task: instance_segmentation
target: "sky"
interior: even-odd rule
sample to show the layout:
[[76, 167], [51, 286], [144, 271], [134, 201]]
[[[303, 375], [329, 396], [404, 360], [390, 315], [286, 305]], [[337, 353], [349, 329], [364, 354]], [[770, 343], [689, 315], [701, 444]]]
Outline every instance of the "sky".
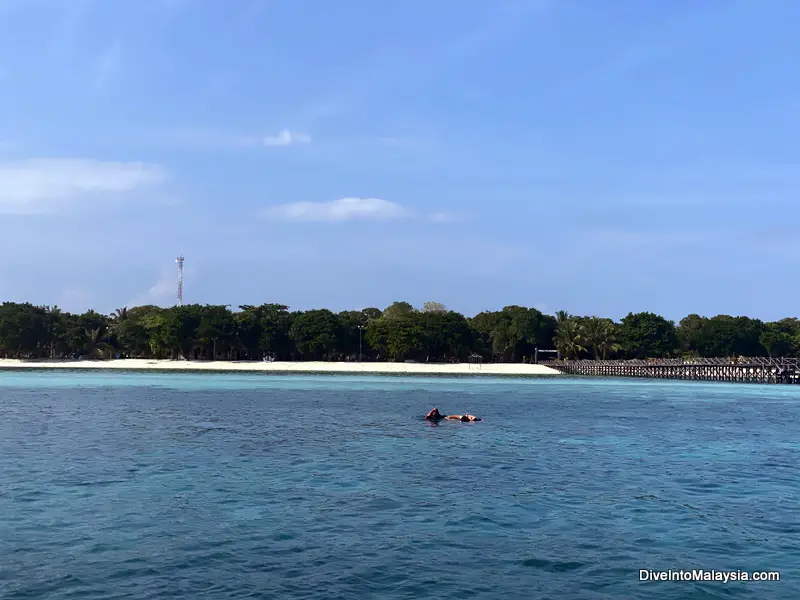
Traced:
[[800, 188], [800, 37], [800, 4], [792, 0], [671, 0], [453, 0], [388, 2], [345, 0], [0, 0], [0, 299], [108, 312], [123, 306], [176, 303], [176, 256], [185, 256], [184, 302], [232, 305], [280, 302], [294, 310], [382, 308], [399, 299], [420, 306], [430, 299], [469, 315], [513, 304], [619, 319], [630, 312], [649, 310], [677, 321], [689, 313], [745, 315], [770, 320], [800, 314], [800, 222], [797, 205]]

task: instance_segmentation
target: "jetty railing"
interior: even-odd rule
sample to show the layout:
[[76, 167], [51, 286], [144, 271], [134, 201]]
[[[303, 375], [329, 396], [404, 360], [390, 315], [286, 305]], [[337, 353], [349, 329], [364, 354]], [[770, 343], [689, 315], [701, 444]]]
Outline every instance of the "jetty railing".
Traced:
[[570, 360], [558, 359], [540, 362], [565, 374], [602, 377], [639, 377], [643, 378], [753, 383], [800, 384], [800, 359], [795, 358], [743, 357], [743, 356], [720, 358], [679, 358], [657, 359], [601, 360]]

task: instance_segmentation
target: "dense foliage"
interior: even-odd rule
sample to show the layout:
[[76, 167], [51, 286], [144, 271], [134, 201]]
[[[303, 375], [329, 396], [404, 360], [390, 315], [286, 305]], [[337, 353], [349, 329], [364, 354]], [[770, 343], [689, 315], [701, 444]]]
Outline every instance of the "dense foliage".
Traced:
[[689, 315], [677, 324], [651, 312], [629, 314], [619, 322], [604, 318], [572, 316], [562, 311], [552, 317], [532, 308], [512, 306], [468, 318], [431, 301], [418, 310], [405, 302], [396, 302], [383, 310], [375, 308], [337, 313], [325, 309], [290, 312], [286, 305], [239, 306], [234, 312], [226, 306], [191, 305], [166, 308], [147, 306], [119, 309], [109, 316], [98, 313], [70, 314], [56, 308], [6, 302], [0, 305], [0, 358], [129, 358], [256, 360], [360, 360], [377, 361], [466, 362], [471, 355], [480, 355], [484, 362], [519, 362], [532, 360], [536, 349], [556, 349], [563, 358], [649, 358], [679, 356], [800, 356], [800, 322], [794, 318], [768, 323], [745, 317]]

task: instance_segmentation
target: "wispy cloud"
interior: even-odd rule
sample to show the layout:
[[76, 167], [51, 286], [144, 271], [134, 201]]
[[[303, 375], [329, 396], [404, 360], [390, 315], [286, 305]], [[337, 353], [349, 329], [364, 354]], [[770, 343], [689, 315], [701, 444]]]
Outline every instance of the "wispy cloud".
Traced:
[[273, 207], [267, 210], [266, 216], [283, 220], [298, 221], [337, 222], [356, 220], [388, 220], [406, 217], [407, 213], [405, 208], [393, 202], [377, 198], [365, 198], [351, 197], [327, 202], [300, 202], [285, 204]]
[[322, 152], [328, 151], [340, 154], [344, 152], [371, 152], [375, 150], [400, 151], [412, 151], [430, 149], [439, 139], [429, 134], [401, 136], [379, 134], [371, 135], [349, 135], [345, 134], [318, 139], [309, 134], [284, 129], [273, 135], [262, 135], [209, 128], [187, 128], [181, 129], [154, 131], [143, 131], [126, 133], [123, 139], [113, 139], [114, 142], [150, 148], [161, 148], [208, 152], [218, 152], [252, 150], [267, 148], [285, 148], [291, 146], [312, 144]]
[[77, 159], [38, 159], [34, 160], [0, 163], [0, 214], [32, 214], [52, 212], [73, 201], [121, 194], [163, 182], [167, 176], [159, 166], [129, 162], [113, 162]]
[[174, 266], [171, 268], [166, 265], [162, 267], [160, 276], [146, 291], [130, 299], [124, 306], [131, 307], [148, 305], [152, 305], [166, 307], [175, 306], [177, 297], [177, 267]]
[[311, 142], [311, 136], [303, 133], [292, 132], [287, 129], [284, 129], [274, 136], [267, 136], [263, 138], [263, 144], [266, 146], [287, 146], [301, 144], [307, 144]]
[[268, 208], [265, 212], [266, 217], [278, 220], [302, 222], [326, 222], [330, 223], [361, 220], [384, 221], [403, 219], [415, 219], [439, 223], [447, 223], [463, 220], [463, 215], [445, 212], [421, 213], [407, 208], [397, 203], [383, 199], [371, 197], [348, 197], [332, 201], [324, 202], [298, 202], [279, 205]]

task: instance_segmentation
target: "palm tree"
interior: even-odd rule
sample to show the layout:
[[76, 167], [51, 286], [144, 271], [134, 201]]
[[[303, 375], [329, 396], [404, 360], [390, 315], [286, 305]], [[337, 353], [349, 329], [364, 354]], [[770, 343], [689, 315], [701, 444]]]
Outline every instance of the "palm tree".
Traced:
[[92, 357], [106, 357], [113, 350], [113, 346], [108, 341], [109, 330], [105, 325], [101, 325], [95, 328], [85, 328], [87, 339], [86, 354]]
[[615, 326], [612, 320], [596, 317], [591, 317], [584, 322], [583, 331], [586, 342], [591, 346], [595, 360], [605, 360], [608, 353], [618, 351], [621, 347], [616, 343], [615, 332]]
[[[571, 317], [567, 317], [562, 320], [560, 320], [553, 340], [557, 350], [565, 355], [567, 359], [577, 357], [580, 353], [585, 351], [583, 330], [579, 322], [575, 319]], [[557, 314], [557, 319], [561, 316]]]
[[598, 341], [598, 348], [602, 360], [606, 360], [608, 353], [614, 353], [620, 351], [623, 347], [617, 342], [616, 333], [616, 326], [610, 319], [604, 319], [604, 324], [601, 337]]

